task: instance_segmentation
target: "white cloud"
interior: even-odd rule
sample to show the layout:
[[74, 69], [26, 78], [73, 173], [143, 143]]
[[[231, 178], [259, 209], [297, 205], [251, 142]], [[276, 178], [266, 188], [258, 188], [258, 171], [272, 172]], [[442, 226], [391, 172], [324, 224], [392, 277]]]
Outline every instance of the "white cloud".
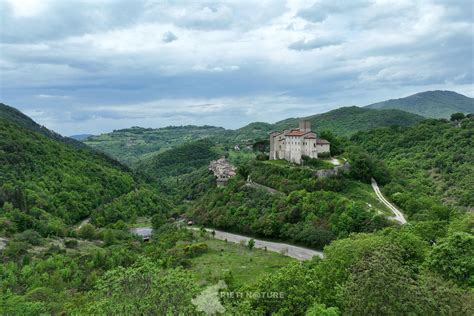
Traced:
[[45, 9], [48, 4], [48, 0], [7, 0], [7, 1], [13, 10], [14, 17], [24, 18], [31, 17], [41, 14]]

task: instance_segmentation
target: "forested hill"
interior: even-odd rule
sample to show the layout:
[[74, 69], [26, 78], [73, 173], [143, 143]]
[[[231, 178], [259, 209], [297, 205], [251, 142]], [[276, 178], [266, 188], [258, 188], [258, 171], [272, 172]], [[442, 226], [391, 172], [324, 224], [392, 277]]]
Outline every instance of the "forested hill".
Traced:
[[122, 162], [131, 165], [141, 160], [188, 142], [217, 135], [223, 135], [227, 132], [224, 128], [211, 126], [192, 126], [172, 126], [158, 129], [135, 127], [120, 130], [116, 130], [112, 132], [95, 136], [91, 136], [85, 140], [86, 144], [92, 147], [100, 150], [108, 154]]
[[29, 117], [24, 114], [20, 111], [12, 107], [2, 103], [0, 103], [0, 119], [4, 119], [17, 125], [35, 132], [37, 132], [48, 137], [71, 145], [75, 147], [84, 149], [89, 148], [81, 142], [71, 138], [65, 137], [38, 124], [33, 120]]
[[472, 209], [474, 205], [474, 123], [472, 119], [467, 118], [459, 122], [452, 122], [430, 119], [410, 127], [390, 127], [359, 133], [353, 136], [352, 140], [361, 145], [373, 155], [385, 162], [393, 172], [392, 182], [385, 187], [386, 191], [398, 205], [408, 212], [415, 213], [433, 206], [432, 200], [441, 200], [448, 205], [461, 205]]
[[4, 119], [0, 119], [0, 207], [5, 206], [3, 216], [11, 217], [19, 230], [28, 229], [35, 229], [45, 234], [61, 234], [65, 228], [65, 224], [72, 224], [88, 216], [98, 206], [134, 189], [136, 185], [134, 178], [128, 170], [118, 163], [86, 150], [78, 149], [25, 128]]
[[438, 90], [434, 91], [428, 91], [419, 93], [403, 98], [389, 100], [368, 105], [366, 108], [377, 109], [397, 109], [413, 113], [432, 118], [449, 118], [452, 113], [462, 112], [466, 114], [470, 113], [474, 113], [474, 99], [452, 91], [443, 91]]
[[398, 110], [375, 110], [353, 106], [351, 107], [344, 107], [324, 113], [301, 118], [292, 118], [281, 121], [274, 124], [260, 123], [253, 123], [237, 130], [237, 136], [242, 139], [256, 137], [266, 137], [271, 131], [280, 130], [297, 127], [300, 120], [305, 119], [310, 121], [314, 130], [318, 131], [329, 130], [335, 134], [347, 136], [358, 132], [391, 125], [407, 126], [412, 125], [423, 120], [422, 116]]

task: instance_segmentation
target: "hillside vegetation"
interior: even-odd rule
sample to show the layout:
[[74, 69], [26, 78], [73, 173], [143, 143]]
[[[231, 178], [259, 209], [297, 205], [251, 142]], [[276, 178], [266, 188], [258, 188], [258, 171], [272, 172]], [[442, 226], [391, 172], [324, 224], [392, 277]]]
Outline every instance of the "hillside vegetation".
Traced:
[[435, 201], [441, 201], [448, 205], [458, 205], [467, 207], [472, 209], [474, 205], [474, 122], [471, 118], [455, 123], [431, 119], [410, 127], [393, 127], [358, 133], [351, 139], [362, 146], [373, 155], [385, 161], [393, 174], [391, 183], [386, 186], [385, 190], [397, 204], [401, 206], [408, 214], [414, 214], [429, 208]]
[[[255, 122], [236, 130], [227, 130], [223, 128], [208, 126], [191, 126], [169, 127], [157, 129], [134, 127], [96, 136], [91, 136], [85, 140], [86, 144], [101, 151], [130, 166], [135, 165], [142, 161], [180, 145], [196, 140], [207, 138], [219, 143], [232, 147], [236, 144], [243, 145], [251, 145], [255, 141], [268, 139], [269, 133], [272, 131], [298, 127], [300, 118], [292, 118], [274, 124]], [[313, 129], [319, 132], [328, 130], [337, 135], [349, 136], [359, 131], [369, 130], [375, 128], [394, 125], [407, 126], [414, 124], [424, 119], [423, 117], [413, 114], [397, 110], [376, 110], [354, 107], [341, 108], [305, 118], [311, 121]]]
[[137, 165], [136, 169], [141, 171], [154, 178], [158, 179], [170, 176], [179, 176], [191, 172], [204, 166], [207, 166], [211, 160], [216, 159], [219, 155], [214, 147], [214, 143], [208, 139], [203, 139], [178, 146], [165, 152], [153, 156], [144, 160]]
[[[189, 214], [203, 223], [272, 238], [280, 238], [324, 249], [325, 258], [299, 262], [265, 250], [218, 240], [200, 230], [183, 229], [172, 217], [181, 212], [156, 188], [156, 182], [145, 183], [119, 163], [88, 149], [80, 149], [8, 120], [0, 119], [0, 285], [0, 315], [197, 315], [210, 306], [231, 315], [472, 315], [474, 311], [473, 282], [474, 258], [473, 215], [451, 207], [430, 203], [420, 194], [424, 216], [411, 216], [409, 225], [399, 226], [388, 222], [368, 183], [373, 176], [389, 189], [395, 178], [383, 163], [364, 150], [344, 140], [339, 140], [339, 150], [353, 166], [350, 173], [343, 177], [315, 180], [310, 170], [286, 164], [255, 160], [255, 154], [235, 150], [230, 157], [239, 164], [239, 174], [224, 188], [217, 188], [204, 163], [222, 148], [207, 140], [186, 144], [160, 154], [152, 177], [164, 177], [176, 185], [173, 197], [189, 207]], [[138, 220], [153, 224], [154, 234], [148, 243], [130, 233], [128, 227], [137, 225]], [[260, 182], [278, 187], [283, 193], [270, 194], [266, 190], [244, 185], [248, 173]], [[420, 124], [448, 124], [445, 130], [470, 131], [468, 120], [455, 127], [448, 123], [428, 121]], [[406, 186], [406, 190], [400, 194], [419, 195], [416, 187]], [[354, 140], [362, 146], [364, 133], [360, 133]], [[223, 295], [213, 295], [218, 287]]]
[[443, 91], [437, 90], [435, 91], [428, 91], [419, 93], [403, 98], [389, 100], [368, 105], [367, 108], [376, 109], [397, 109], [421, 115], [425, 117], [434, 118], [449, 118], [451, 114], [459, 112], [467, 114], [470, 113], [474, 113], [474, 99], [452, 91]]
[[[339, 135], [347, 136], [359, 131], [364, 131], [380, 127], [396, 125], [401, 126], [408, 126], [417, 123], [424, 119], [423, 117], [402, 111], [396, 110], [372, 110], [353, 106], [351, 107], [344, 107], [324, 113], [303, 118], [310, 121], [314, 130], [318, 131], [329, 130], [333, 133]], [[298, 126], [299, 118], [297, 119], [290, 119], [275, 123], [273, 128], [280, 130], [296, 126]]]
[[155, 154], [160, 153], [185, 143], [195, 140], [206, 138], [215, 135], [225, 133], [224, 129], [219, 127], [205, 126], [171, 126], [169, 127], [156, 129], [135, 127], [120, 130], [116, 130], [110, 133], [93, 136], [88, 137], [85, 141], [87, 145], [100, 150], [106, 153], [120, 161], [130, 166], [139, 161], [149, 157]]

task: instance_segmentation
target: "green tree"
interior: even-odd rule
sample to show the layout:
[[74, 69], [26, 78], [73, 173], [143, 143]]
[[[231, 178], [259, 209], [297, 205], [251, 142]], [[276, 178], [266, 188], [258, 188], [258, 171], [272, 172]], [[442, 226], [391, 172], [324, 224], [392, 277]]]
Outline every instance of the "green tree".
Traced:
[[416, 282], [412, 274], [401, 262], [400, 256], [398, 255], [399, 249], [387, 247], [371, 253], [360, 260], [351, 269], [351, 274], [348, 280], [342, 288], [342, 301], [344, 305], [344, 313], [355, 315], [400, 315], [412, 313], [417, 314], [423, 309], [419, 305], [421, 298]]
[[453, 121], [457, 121], [461, 120], [465, 118], [465, 114], [460, 112], [456, 113], [451, 114], [450, 120]]
[[252, 237], [248, 242], [247, 246], [249, 250], [252, 250], [255, 246], [255, 241]]
[[129, 268], [119, 267], [109, 271], [98, 281], [96, 288], [91, 295], [93, 302], [86, 312], [94, 314], [109, 314], [114, 315], [118, 314], [135, 315], [168, 315], [195, 314], [195, 308], [191, 303], [192, 298], [197, 294], [199, 289], [196, 282], [189, 273], [179, 269], [162, 269], [159, 265], [143, 258]]
[[452, 280], [461, 285], [474, 286], [474, 236], [468, 233], [462, 232], [457, 232], [452, 235], [442, 240], [438, 244], [434, 246], [427, 260], [427, 265], [429, 269], [439, 274], [445, 279]]

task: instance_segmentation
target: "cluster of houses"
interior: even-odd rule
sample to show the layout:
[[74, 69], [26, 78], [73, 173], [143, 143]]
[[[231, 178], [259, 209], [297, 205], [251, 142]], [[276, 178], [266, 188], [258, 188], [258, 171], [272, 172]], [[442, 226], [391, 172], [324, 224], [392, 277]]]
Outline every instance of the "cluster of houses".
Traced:
[[214, 176], [216, 177], [217, 185], [218, 186], [224, 186], [230, 178], [236, 175], [236, 169], [228, 160], [224, 158], [220, 158], [220, 159], [212, 161], [211, 162], [208, 169], [213, 172]]

